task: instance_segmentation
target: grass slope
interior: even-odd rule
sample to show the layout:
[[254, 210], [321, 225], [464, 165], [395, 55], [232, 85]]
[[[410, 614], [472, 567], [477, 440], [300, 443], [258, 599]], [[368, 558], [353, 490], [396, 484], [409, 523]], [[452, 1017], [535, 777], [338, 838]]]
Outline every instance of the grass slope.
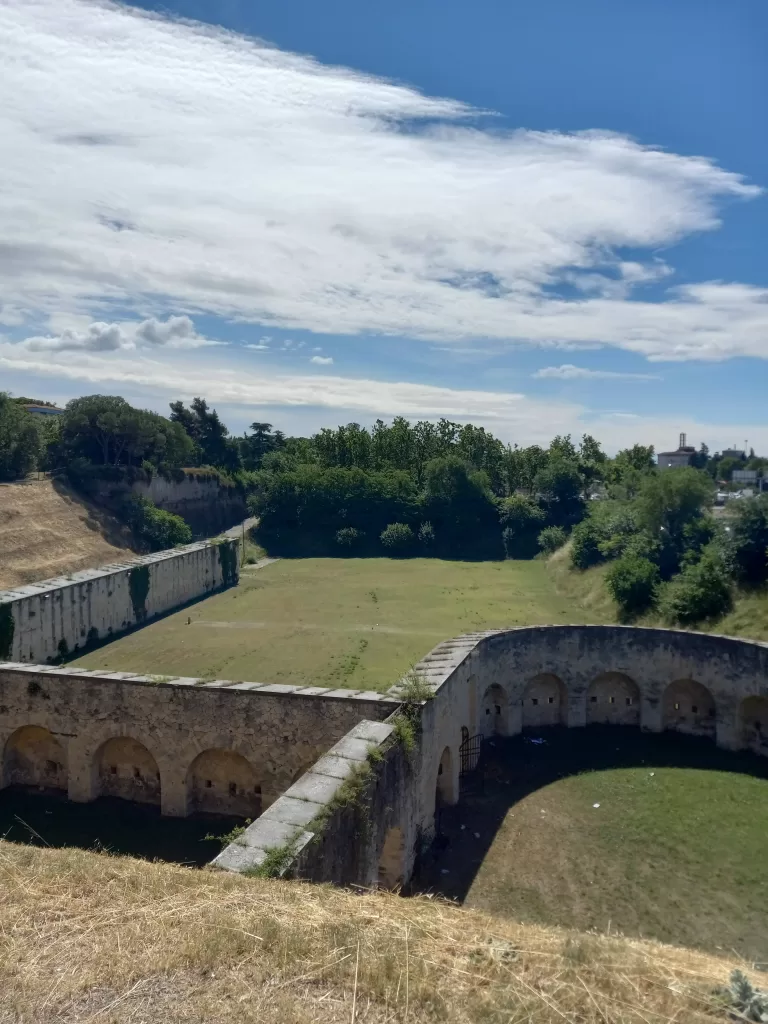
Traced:
[[0, 484], [0, 589], [7, 589], [23, 584], [51, 578], [56, 576], [121, 560], [133, 554], [131, 533], [107, 513], [90, 504], [59, 481], [30, 479], [19, 483]]
[[465, 1024], [578, 1022], [582, 1024], [639, 1024], [674, 1020], [703, 1024], [727, 1019], [714, 989], [725, 982], [735, 961], [658, 945], [508, 923], [428, 899], [405, 900], [388, 894], [357, 894], [334, 889], [208, 873], [72, 850], [44, 850], [0, 844], [0, 1021], [54, 1024], [95, 1021], [105, 1024], [342, 1024], [391, 1024], [395, 1022]]
[[443, 639], [472, 630], [539, 623], [607, 621], [601, 610], [560, 587], [545, 561], [469, 563], [426, 559], [399, 560], [383, 559], [286, 559], [250, 573], [246, 567], [238, 587], [146, 627], [74, 662], [84, 667], [230, 679], [373, 689], [387, 689], [416, 661]]
[[441, 827], [449, 842], [430, 870], [432, 887], [471, 906], [519, 920], [603, 931], [613, 928], [627, 934], [716, 950], [730, 950], [768, 965], [768, 865], [764, 853], [768, 824], [768, 764], [755, 756], [718, 750], [706, 741], [689, 737], [647, 734], [610, 727], [591, 727], [585, 731], [545, 730], [543, 746], [526, 739], [496, 740], [487, 760], [484, 791], [466, 804], [442, 813]]

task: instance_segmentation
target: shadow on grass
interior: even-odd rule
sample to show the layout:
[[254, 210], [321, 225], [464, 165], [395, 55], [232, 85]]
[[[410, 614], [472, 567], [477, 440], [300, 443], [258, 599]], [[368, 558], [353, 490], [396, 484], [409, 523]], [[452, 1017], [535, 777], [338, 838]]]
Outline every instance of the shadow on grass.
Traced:
[[149, 860], [160, 860], [201, 867], [214, 858], [223, 846], [217, 839], [205, 839], [206, 835], [222, 836], [245, 822], [243, 818], [195, 815], [185, 818], [161, 817], [159, 808], [136, 804], [115, 798], [101, 798], [86, 804], [69, 802], [64, 794], [39, 792], [19, 787], [11, 787], [0, 791], [0, 837], [6, 841], [36, 846], [69, 847], [127, 855]]
[[583, 773], [623, 768], [690, 768], [750, 775], [759, 778], [768, 778], [768, 759], [749, 752], [732, 752], [716, 747], [712, 740], [673, 732], [650, 734], [631, 727], [593, 725], [582, 729], [550, 727], [511, 738], [496, 737], [485, 742], [476, 771], [466, 778], [458, 805], [441, 808], [436, 817], [437, 837], [430, 852], [423, 857], [409, 892], [434, 892], [453, 900], [464, 901], [485, 858], [510, 809], [532, 793], [561, 779]]

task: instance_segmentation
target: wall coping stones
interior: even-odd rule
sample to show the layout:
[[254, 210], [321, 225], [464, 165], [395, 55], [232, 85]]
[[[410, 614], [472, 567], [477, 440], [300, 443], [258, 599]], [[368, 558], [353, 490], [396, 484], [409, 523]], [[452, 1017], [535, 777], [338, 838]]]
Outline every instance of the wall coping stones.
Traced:
[[0, 672], [5, 671], [21, 672], [34, 675], [43, 674], [51, 676], [78, 679], [91, 682], [126, 682], [141, 686], [164, 687], [186, 687], [198, 689], [216, 689], [222, 692], [247, 692], [260, 696], [288, 698], [312, 698], [319, 701], [330, 700], [356, 701], [362, 703], [382, 702], [392, 704], [393, 709], [402, 702], [384, 693], [338, 689], [332, 690], [285, 684], [267, 684], [255, 682], [227, 680], [205, 680], [192, 677], [156, 676], [120, 671], [106, 671], [82, 668], [72, 669], [65, 667], [0, 661]]

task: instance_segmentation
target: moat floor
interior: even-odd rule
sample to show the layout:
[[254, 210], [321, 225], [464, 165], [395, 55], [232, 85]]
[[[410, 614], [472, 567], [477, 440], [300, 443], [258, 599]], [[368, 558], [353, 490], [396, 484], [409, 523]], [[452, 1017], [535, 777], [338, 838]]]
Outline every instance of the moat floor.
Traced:
[[585, 730], [544, 730], [537, 735], [493, 742], [480, 774], [458, 806], [441, 811], [442, 848], [426, 861], [417, 888], [434, 891], [478, 909], [517, 920], [623, 933], [709, 949], [729, 951], [768, 964], [768, 857], [768, 765], [762, 759], [720, 751], [707, 741], [676, 735], [650, 736], [631, 729], [591, 727]]
[[91, 668], [253, 681], [385, 690], [442, 640], [472, 630], [546, 623], [611, 622], [609, 615], [562, 591], [546, 562], [454, 562], [431, 559], [283, 559], [261, 569], [245, 570], [239, 587], [214, 596], [81, 657], [73, 664]]

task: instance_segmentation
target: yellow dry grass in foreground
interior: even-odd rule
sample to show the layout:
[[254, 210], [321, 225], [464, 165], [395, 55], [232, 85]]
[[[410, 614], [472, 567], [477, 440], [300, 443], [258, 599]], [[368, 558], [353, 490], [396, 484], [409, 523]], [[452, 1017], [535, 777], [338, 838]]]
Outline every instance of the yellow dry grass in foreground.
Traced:
[[270, 1024], [425, 1022], [593, 1022], [597, 1024], [653, 1024], [675, 1020], [688, 1024], [725, 1019], [712, 989], [725, 982], [733, 964], [707, 955], [660, 945], [512, 924], [425, 898], [409, 900], [386, 894], [357, 894], [329, 888], [228, 876], [72, 850], [41, 850], [0, 842], [0, 1021], [30, 1024], [188, 1022], [264, 1022]]

